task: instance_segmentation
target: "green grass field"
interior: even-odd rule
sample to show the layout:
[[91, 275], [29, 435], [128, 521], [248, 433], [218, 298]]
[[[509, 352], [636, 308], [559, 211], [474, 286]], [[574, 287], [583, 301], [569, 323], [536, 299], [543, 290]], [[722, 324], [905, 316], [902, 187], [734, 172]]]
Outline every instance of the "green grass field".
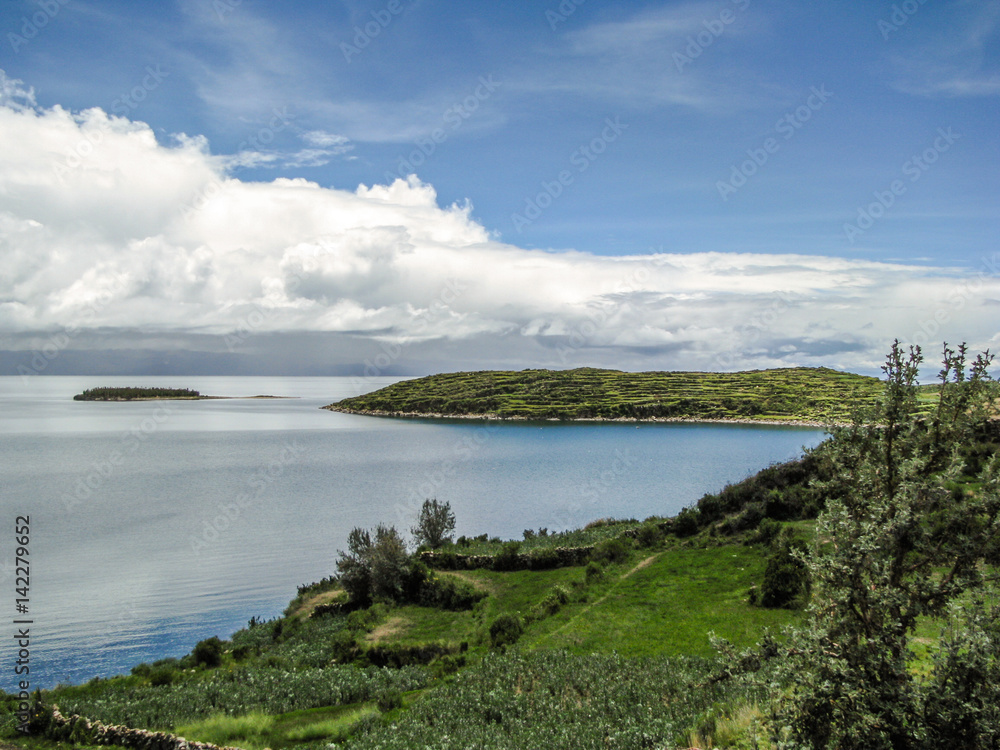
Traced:
[[366, 395], [343, 400], [325, 408], [348, 412], [382, 414], [468, 416], [527, 419], [704, 419], [830, 423], [851, 419], [849, 404], [871, 403], [882, 391], [879, 379], [822, 368], [791, 368], [734, 373], [658, 372], [632, 373], [590, 368], [563, 371], [544, 370], [464, 372], [443, 374], [403, 381]]

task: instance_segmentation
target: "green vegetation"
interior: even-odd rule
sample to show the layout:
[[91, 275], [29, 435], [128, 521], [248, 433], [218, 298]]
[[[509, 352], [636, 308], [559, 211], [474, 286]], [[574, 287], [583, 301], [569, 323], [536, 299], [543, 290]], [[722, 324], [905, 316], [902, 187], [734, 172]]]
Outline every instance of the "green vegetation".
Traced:
[[119, 401], [165, 399], [196, 399], [209, 398], [203, 396], [196, 390], [177, 388], [118, 387], [99, 387], [86, 390], [74, 396], [74, 400], [81, 401]]
[[796, 368], [730, 373], [664, 372], [629, 373], [588, 367], [565, 371], [540, 370], [463, 372], [436, 375], [400, 382], [362, 396], [346, 399], [324, 408], [346, 412], [397, 415], [475, 416], [511, 419], [675, 419], [775, 421], [829, 423], [850, 421], [852, 408], [876, 401], [882, 389], [879, 379], [822, 368]]
[[[525, 529], [522, 540], [450, 538], [454, 520], [448, 505], [428, 500], [413, 533], [423, 546], [412, 554], [395, 528], [354, 529], [336, 560], [337, 575], [301, 588], [281, 618], [265, 622], [255, 618], [228, 640], [206, 638], [186, 657], [137, 666], [131, 675], [45, 692], [41, 702], [100, 721], [181, 733], [187, 738], [249, 748], [487, 748], [737, 748], [745, 750], [808, 748], [994, 748], [1000, 744], [1000, 607], [996, 606], [1000, 563], [1000, 392], [986, 373], [988, 355], [967, 364], [965, 349], [945, 350], [941, 380], [933, 397], [915, 383], [920, 352], [904, 353], [896, 344], [887, 361], [883, 395], [806, 455], [706, 495], [672, 519], [603, 520], [564, 535]], [[91, 739], [78, 722], [25, 741], [30, 750], [55, 750], [57, 741], [86, 746]], [[17, 742], [14, 695], [3, 700], [3, 737]]]
[[[960, 747], [983, 748], [1000, 746], [1000, 630], [995, 623], [1000, 608], [965, 595], [982, 593], [991, 576], [986, 567], [1000, 562], [1000, 454], [982, 450], [982, 439], [995, 431], [996, 385], [986, 376], [991, 357], [983, 354], [968, 364], [964, 347], [944, 350], [939, 402], [929, 417], [919, 419], [916, 383], [922, 356], [915, 348], [905, 353], [896, 341], [885, 365], [886, 394], [875, 412], [862, 422], [836, 431], [829, 450], [836, 471], [828, 486], [829, 499], [819, 519], [811, 553], [802, 556], [813, 588], [808, 620], [776, 654], [769, 648], [790, 691], [776, 706], [776, 722], [795, 746], [879, 749]], [[910, 646], [921, 617], [952, 619], [928, 672], [914, 674]]]
[[424, 501], [419, 514], [417, 525], [410, 530], [416, 545], [437, 549], [447, 542], [452, 542], [456, 521], [449, 502], [441, 503], [435, 499], [429, 499]]

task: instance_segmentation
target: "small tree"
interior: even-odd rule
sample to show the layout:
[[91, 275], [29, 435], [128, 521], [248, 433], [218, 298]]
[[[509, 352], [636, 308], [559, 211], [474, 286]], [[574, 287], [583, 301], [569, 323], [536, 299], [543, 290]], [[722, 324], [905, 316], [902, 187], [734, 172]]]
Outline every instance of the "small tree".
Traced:
[[371, 558], [371, 589], [373, 598], [382, 600], [401, 601], [404, 597], [404, 582], [410, 567], [410, 559], [403, 539], [394, 527], [387, 527], [380, 524], [376, 529]]
[[372, 594], [372, 581], [371, 570], [372, 542], [370, 533], [364, 529], [356, 527], [350, 532], [348, 539], [348, 552], [338, 551], [339, 558], [336, 564], [339, 580], [351, 601], [361, 603], [370, 602]]
[[404, 582], [409, 570], [410, 559], [404, 542], [397, 529], [379, 524], [373, 535], [367, 530], [355, 527], [349, 534], [347, 552], [340, 551], [337, 563], [338, 579], [352, 602], [366, 604], [375, 599], [401, 600], [403, 596]]
[[427, 546], [433, 549], [439, 548], [447, 541], [451, 542], [455, 526], [455, 517], [451, 510], [449, 502], [440, 503], [437, 499], [426, 499], [421, 508], [416, 526], [410, 530], [418, 547]]

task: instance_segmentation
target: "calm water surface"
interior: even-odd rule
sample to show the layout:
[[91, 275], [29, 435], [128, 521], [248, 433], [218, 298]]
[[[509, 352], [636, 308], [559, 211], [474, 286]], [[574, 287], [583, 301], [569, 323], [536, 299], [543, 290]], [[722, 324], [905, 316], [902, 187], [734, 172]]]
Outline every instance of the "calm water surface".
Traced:
[[[397, 379], [214, 377], [0, 377], [0, 612], [14, 616], [14, 520], [17, 515], [31, 515], [31, 670], [32, 688], [126, 672], [134, 663], [187, 653], [197, 641], [215, 634], [226, 638], [253, 616], [276, 617], [294, 595], [296, 586], [328, 576], [351, 528], [387, 522], [408, 530], [424, 497], [451, 502], [459, 534], [520, 538], [524, 528], [572, 529], [596, 518], [671, 515], [700, 497], [776, 461], [791, 458], [823, 439], [823, 430], [769, 426], [506, 423], [381, 419], [319, 410], [326, 403], [387, 385]], [[214, 396], [284, 395], [295, 399], [104, 403], [71, 401], [75, 393], [101, 384], [189, 387]], [[13, 688], [15, 651], [11, 637], [0, 638], [0, 688]]]

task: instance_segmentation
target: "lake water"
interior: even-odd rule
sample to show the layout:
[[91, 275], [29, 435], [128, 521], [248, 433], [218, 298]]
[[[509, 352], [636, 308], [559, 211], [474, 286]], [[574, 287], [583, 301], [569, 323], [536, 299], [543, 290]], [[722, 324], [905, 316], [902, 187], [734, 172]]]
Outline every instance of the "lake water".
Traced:
[[[824, 438], [822, 429], [708, 424], [581, 424], [401, 420], [332, 413], [319, 406], [386, 385], [398, 379], [215, 377], [0, 377], [0, 612], [12, 619], [31, 618], [30, 675], [32, 689], [126, 672], [134, 663], [187, 653], [198, 640], [214, 635], [227, 637], [252, 617], [276, 617], [295, 594], [296, 586], [329, 576], [351, 528], [386, 522], [408, 530], [424, 497], [450, 502], [457, 518], [457, 534], [520, 538], [524, 528], [572, 529], [596, 518], [671, 515], [696, 500], [771, 463], [792, 458]], [[294, 399], [105, 403], [72, 401], [73, 394], [101, 384], [189, 387], [214, 396], [283, 395]], [[28, 615], [15, 614], [14, 528], [16, 516], [29, 515], [31, 573]], [[14, 687], [15, 625], [9, 624], [10, 635], [0, 638], [0, 688]]]

